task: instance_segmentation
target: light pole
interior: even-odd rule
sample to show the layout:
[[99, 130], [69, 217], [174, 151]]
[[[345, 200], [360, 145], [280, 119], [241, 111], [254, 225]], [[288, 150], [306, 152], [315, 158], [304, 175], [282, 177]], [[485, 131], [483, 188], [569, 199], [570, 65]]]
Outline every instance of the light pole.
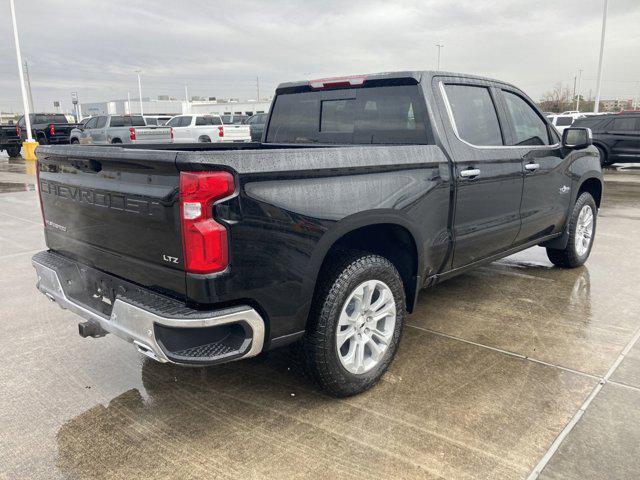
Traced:
[[140, 113], [141, 117], [143, 114], [142, 95], [141, 84], [141, 80], [140, 73], [141, 75], [141, 70], [136, 70], [137, 77], [139, 90], [139, 95]]
[[594, 107], [594, 113], [599, 113], [599, 106], [601, 95], [601, 89], [602, 71], [603, 61], [604, 47], [606, 28], [606, 21], [608, 5], [608, 0], [604, 0], [603, 13], [601, 36], [599, 60], [597, 78], [596, 91], [596, 95]]
[[25, 159], [30, 160], [35, 160], [35, 148], [38, 144], [33, 141], [31, 126], [29, 107], [25, 85], [24, 75], [17, 26], [14, 0], [10, 0], [10, 5], [12, 20], [14, 38], [19, 74], [24, 113], [25, 123], [27, 134], [27, 140], [23, 145], [25, 148]]
[[580, 112], [579, 111], [580, 99], [581, 77], [583, 70], [579, 68], [578, 73], [577, 87], [576, 104], [576, 111]]
[[441, 49], [445, 46], [442, 44], [436, 44], [437, 50], [438, 48], [437, 55], [437, 70], [440, 70], [441, 56]]

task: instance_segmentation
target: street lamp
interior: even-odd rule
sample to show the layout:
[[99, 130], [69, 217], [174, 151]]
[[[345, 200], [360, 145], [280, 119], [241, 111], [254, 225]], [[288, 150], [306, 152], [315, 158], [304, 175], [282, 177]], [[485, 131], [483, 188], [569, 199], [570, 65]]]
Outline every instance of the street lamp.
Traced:
[[603, 61], [604, 47], [606, 27], [606, 21], [608, 4], [608, 0], [604, 0], [602, 25], [601, 38], [599, 60], [597, 78], [596, 90], [596, 94], [594, 108], [594, 113], [598, 113], [601, 94], [601, 89], [602, 71]]
[[436, 44], [437, 50], [438, 48], [437, 57], [437, 70], [440, 70], [441, 56], [441, 49], [445, 46], [442, 44]]
[[27, 141], [23, 143], [25, 150], [25, 160], [36, 160], [35, 153], [35, 149], [38, 144], [33, 141], [30, 117], [29, 107], [25, 85], [24, 74], [18, 34], [14, 0], [10, 0], [10, 6], [12, 21], [14, 40], [15, 44], [18, 67], [22, 97], [26, 130], [27, 130]]
[[578, 72], [578, 76], [576, 102], [576, 111], [580, 112], [579, 111], [580, 99], [581, 77], [583, 70], [579, 68]]
[[142, 95], [141, 84], [141, 80], [140, 73], [141, 75], [141, 70], [136, 70], [137, 77], [138, 83], [139, 93], [140, 113], [141, 117], [143, 114]]

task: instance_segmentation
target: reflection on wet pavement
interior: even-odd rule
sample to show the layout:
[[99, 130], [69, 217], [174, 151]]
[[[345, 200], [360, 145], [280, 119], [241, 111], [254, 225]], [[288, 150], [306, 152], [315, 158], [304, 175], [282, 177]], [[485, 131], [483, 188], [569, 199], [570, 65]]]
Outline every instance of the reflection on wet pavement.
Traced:
[[[204, 369], [159, 365], [137, 354], [131, 346], [110, 336], [95, 341], [77, 336], [77, 317], [56, 307], [35, 291], [30, 256], [44, 246], [39, 206], [33, 189], [11, 190], [34, 182], [25, 165], [0, 160], [0, 330], [0, 348], [4, 360], [0, 375], [0, 478], [258, 478], [526, 478], [639, 328], [637, 271], [640, 266], [640, 174], [636, 184], [617, 174], [607, 184], [592, 257], [585, 267], [573, 270], [553, 269], [541, 248], [533, 248], [421, 292], [417, 309], [410, 317], [396, 360], [377, 388], [352, 399], [336, 400], [318, 393], [306, 380], [291, 349], [285, 348], [250, 360]], [[631, 478], [639, 468], [640, 345], [635, 345], [543, 472], [542, 478]]]

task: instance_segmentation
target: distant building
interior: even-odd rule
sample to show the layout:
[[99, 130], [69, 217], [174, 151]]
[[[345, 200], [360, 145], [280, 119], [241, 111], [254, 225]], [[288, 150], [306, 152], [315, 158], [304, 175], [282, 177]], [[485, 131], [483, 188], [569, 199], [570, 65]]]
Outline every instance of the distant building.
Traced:
[[[257, 101], [253, 100], [241, 101], [236, 99], [224, 100], [220, 99], [214, 100], [193, 100], [189, 102], [178, 100], [165, 100], [163, 96], [159, 96], [157, 101], [147, 98], [142, 99], [143, 114], [156, 115], [177, 115], [191, 113], [214, 114], [243, 114], [250, 115], [267, 112], [270, 107], [270, 101]], [[83, 117], [99, 115], [134, 114], [140, 114], [140, 102], [136, 99], [132, 99], [130, 103], [125, 99], [120, 99], [103, 102], [81, 103], [81, 112]]]
[[633, 99], [627, 99], [623, 100], [617, 99], [612, 100], [601, 100], [600, 105], [600, 111], [607, 112], [617, 112], [623, 110], [629, 110], [633, 108]]

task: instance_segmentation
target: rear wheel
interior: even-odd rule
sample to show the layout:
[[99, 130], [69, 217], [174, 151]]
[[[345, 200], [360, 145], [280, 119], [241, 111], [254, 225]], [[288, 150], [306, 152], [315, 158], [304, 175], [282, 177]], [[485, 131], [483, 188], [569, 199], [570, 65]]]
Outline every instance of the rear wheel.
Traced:
[[113, 139], [112, 139], [111, 143], [114, 144], [122, 144], [122, 142], [119, 138], [115, 138]]
[[198, 140], [199, 143], [211, 143], [211, 141], [210, 137], [206, 136], [200, 136]]
[[11, 146], [13, 147], [8, 147], [6, 150], [9, 157], [16, 157], [20, 156], [21, 148], [20, 146]]
[[72, 138], [71, 137], [70, 143], [73, 144], [79, 144], [79, 142], [78, 138], [74, 138], [76, 137]]
[[405, 298], [403, 284], [398, 272], [390, 261], [380, 256], [363, 252], [350, 251], [340, 254], [334, 263], [334, 267], [321, 278], [310, 317], [308, 328], [302, 345], [307, 369], [315, 381], [329, 394], [339, 397], [351, 396], [365, 391], [378, 382], [394, 358], [401, 335], [405, 311]]
[[547, 248], [547, 255], [550, 261], [555, 265], [564, 268], [575, 268], [584, 264], [589, 257], [593, 244], [594, 237], [596, 229], [597, 207], [593, 198], [588, 192], [583, 192], [576, 201], [569, 222], [569, 237], [567, 245], [564, 250], [553, 249]]

